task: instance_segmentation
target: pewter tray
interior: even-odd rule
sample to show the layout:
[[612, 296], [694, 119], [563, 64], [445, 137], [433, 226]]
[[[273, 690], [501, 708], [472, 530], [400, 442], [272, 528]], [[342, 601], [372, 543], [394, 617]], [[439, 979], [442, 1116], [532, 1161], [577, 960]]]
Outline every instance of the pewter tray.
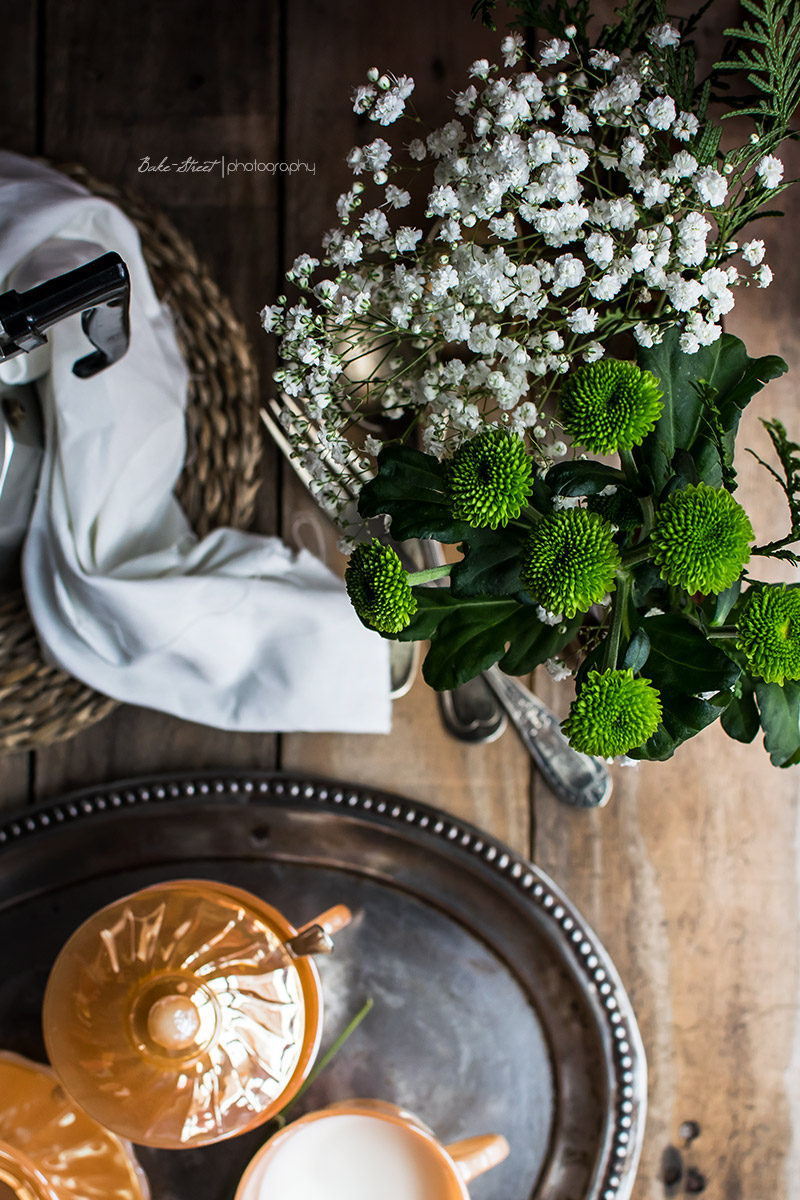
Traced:
[[[299, 925], [335, 902], [346, 902], [357, 915], [352, 926], [337, 935], [335, 955], [320, 961], [326, 1004], [323, 1052], [370, 996], [375, 1007], [341, 1052], [295, 1106], [291, 1117], [343, 1097], [370, 1096], [392, 1100], [416, 1112], [446, 1141], [484, 1132], [503, 1132], [512, 1147], [506, 1163], [470, 1184], [471, 1200], [624, 1200], [630, 1194], [644, 1126], [646, 1079], [644, 1053], [629, 1001], [602, 945], [557, 887], [542, 873], [486, 834], [423, 804], [364, 788], [269, 774], [235, 773], [132, 781], [79, 793], [8, 818], [0, 829], [0, 1046], [43, 1061], [40, 1008], [49, 967], [68, 935], [98, 907], [149, 883], [179, 876], [224, 880], [259, 894]], [[258, 1130], [209, 1148], [183, 1151], [139, 1150], [155, 1200], [232, 1200], [238, 1179], [266, 1132]]]

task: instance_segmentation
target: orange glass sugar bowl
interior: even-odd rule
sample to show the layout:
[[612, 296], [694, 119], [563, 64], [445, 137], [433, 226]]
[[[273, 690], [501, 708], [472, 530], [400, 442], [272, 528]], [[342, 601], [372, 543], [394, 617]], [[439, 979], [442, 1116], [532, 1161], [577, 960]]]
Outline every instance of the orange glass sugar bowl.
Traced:
[[321, 1038], [323, 1006], [320, 979], [311, 955], [332, 949], [331, 935], [351, 920], [348, 908], [338, 905], [298, 930], [278, 911], [254, 895], [229, 885], [197, 880], [176, 880], [143, 889], [98, 911], [76, 931], [61, 950], [48, 979], [43, 1011], [45, 1042], [50, 1060], [65, 1088], [87, 1113], [120, 1136], [141, 1144], [165, 1148], [197, 1147], [245, 1132], [275, 1116], [295, 1096], [313, 1066]]
[[121, 1200], [148, 1200], [149, 1194], [146, 1178], [136, 1162], [130, 1147], [83, 1112], [65, 1092], [51, 1070], [12, 1053], [0, 1052], [0, 1200]]

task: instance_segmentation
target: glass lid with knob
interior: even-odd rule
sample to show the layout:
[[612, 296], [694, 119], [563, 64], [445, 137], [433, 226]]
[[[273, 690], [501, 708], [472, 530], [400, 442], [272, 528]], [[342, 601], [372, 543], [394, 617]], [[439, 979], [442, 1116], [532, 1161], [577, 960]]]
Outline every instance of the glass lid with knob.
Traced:
[[313, 1065], [321, 1038], [322, 998], [318, 974], [309, 954], [331, 949], [330, 934], [350, 921], [350, 911], [338, 905], [298, 932], [278, 911], [241, 889], [206, 881], [178, 880], [141, 890], [98, 911], [75, 932], [59, 954], [48, 981], [43, 1012], [45, 1040], [50, 1060], [67, 1090], [86, 1111], [112, 1131], [137, 1143], [172, 1148], [203, 1145], [245, 1132], [276, 1114], [296, 1094]]

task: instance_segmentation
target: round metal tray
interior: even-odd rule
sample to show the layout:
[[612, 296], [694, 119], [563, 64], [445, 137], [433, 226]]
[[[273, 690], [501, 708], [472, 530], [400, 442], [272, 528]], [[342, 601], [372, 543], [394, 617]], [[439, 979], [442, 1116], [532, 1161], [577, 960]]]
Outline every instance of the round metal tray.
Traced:
[[[445, 1142], [484, 1132], [504, 1133], [512, 1148], [507, 1162], [469, 1185], [473, 1200], [623, 1200], [630, 1195], [644, 1127], [646, 1072], [643, 1049], [630, 1004], [607, 953], [563, 894], [546, 876], [490, 836], [425, 805], [362, 787], [269, 774], [235, 773], [132, 781], [81, 792], [8, 818], [0, 828], [0, 1047], [44, 1059], [39, 1013], [48, 970], [65, 939], [95, 909], [144, 885], [180, 876], [223, 880], [260, 894], [298, 926], [335, 902], [347, 903], [357, 916], [352, 926], [337, 935], [335, 954], [320, 962], [326, 1005], [323, 1053], [369, 996], [375, 1003], [368, 1017], [290, 1113], [295, 1116], [343, 1097], [370, 1096], [394, 1101], [416, 1112]], [[247, 1163], [266, 1135], [263, 1129], [209, 1148], [183, 1151], [139, 1150], [155, 1200], [229, 1200]]]

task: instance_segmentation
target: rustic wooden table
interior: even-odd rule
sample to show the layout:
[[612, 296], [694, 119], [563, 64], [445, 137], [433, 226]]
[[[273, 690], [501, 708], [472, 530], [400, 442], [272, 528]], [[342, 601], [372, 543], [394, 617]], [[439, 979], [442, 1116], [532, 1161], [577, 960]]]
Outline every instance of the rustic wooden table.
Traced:
[[[512, 732], [488, 747], [464, 747], [443, 732], [433, 694], [420, 681], [396, 707], [392, 736], [231, 735], [127, 706], [74, 740], [35, 755], [6, 756], [1, 765], [0, 800], [10, 807], [111, 778], [180, 768], [277, 767], [383, 785], [442, 807], [488, 829], [531, 857], [565, 889], [608, 946], [637, 1011], [649, 1061], [649, 1117], [635, 1200], [700, 1191], [727, 1200], [796, 1200], [800, 1195], [800, 953], [798, 947], [798, 772], [772, 770], [762, 748], [730, 742], [718, 727], [707, 731], [667, 763], [616, 772], [613, 801], [605, 811], [579, 812], [560, 806], [542, 785]], [[343, 156], [361, 135], [348, 104], [349, 90], [373, 64], [417, 78], [416, 105], [435, 122], [475, 56], [496, 54], [496, 38], [469, 21], [469, 0], [408, 0], [390, 7], [371, 0], [255, 0], [138, 0], [0, 0], [5, 67], [0, 77], [0, 143], [8, 148], [84, 164], [97, 176], [135, 189], [167, 212], [207, 260], [252, 335], [267, 395], [274, 348], [259, 328], [257, 310], [280, 291], [281, 272], [302, 249], [312, 250], [332, 220], [333, 203], [349, 177]], [[777, 415], [797, 438], [800, 426], [793, 396], [800, 374], [800, 256], [796, 251], [800, 193], [786, 196], [787, 218], [758, 230], [768, 243], [776, 284], [740, 298], [728, 326], [756, 353], [779, 353], [787, 359], [794, 374], [769, 386], [745, 417], [740, 445], [767, 452], [758, 416]], [[266, 446], [257, 528], [288, 534], [309, 503], [272, 448]], [[762, 540], [783, 517], [781, 495], [744, 451], [739, 462], [742, 498]], [[140, 161], [214, 160], [221, 155], [244, 162], [309, 164], [295, 173], [141, 173]], [[675, 1188], [664, 1185], [663, 1155], [671, 1145], [681, 1151], [685, 1177]], [[534, 680], [540, 695], [562, 714], [569, 696], [543, 673]], [[718, 0], [710, 18], [718, 33], [738, 6]], [[687, 1148], [680, 1126], [695, 1121], [700, 1132]], [[789, 157], [800, 175], [800, 154]]]

